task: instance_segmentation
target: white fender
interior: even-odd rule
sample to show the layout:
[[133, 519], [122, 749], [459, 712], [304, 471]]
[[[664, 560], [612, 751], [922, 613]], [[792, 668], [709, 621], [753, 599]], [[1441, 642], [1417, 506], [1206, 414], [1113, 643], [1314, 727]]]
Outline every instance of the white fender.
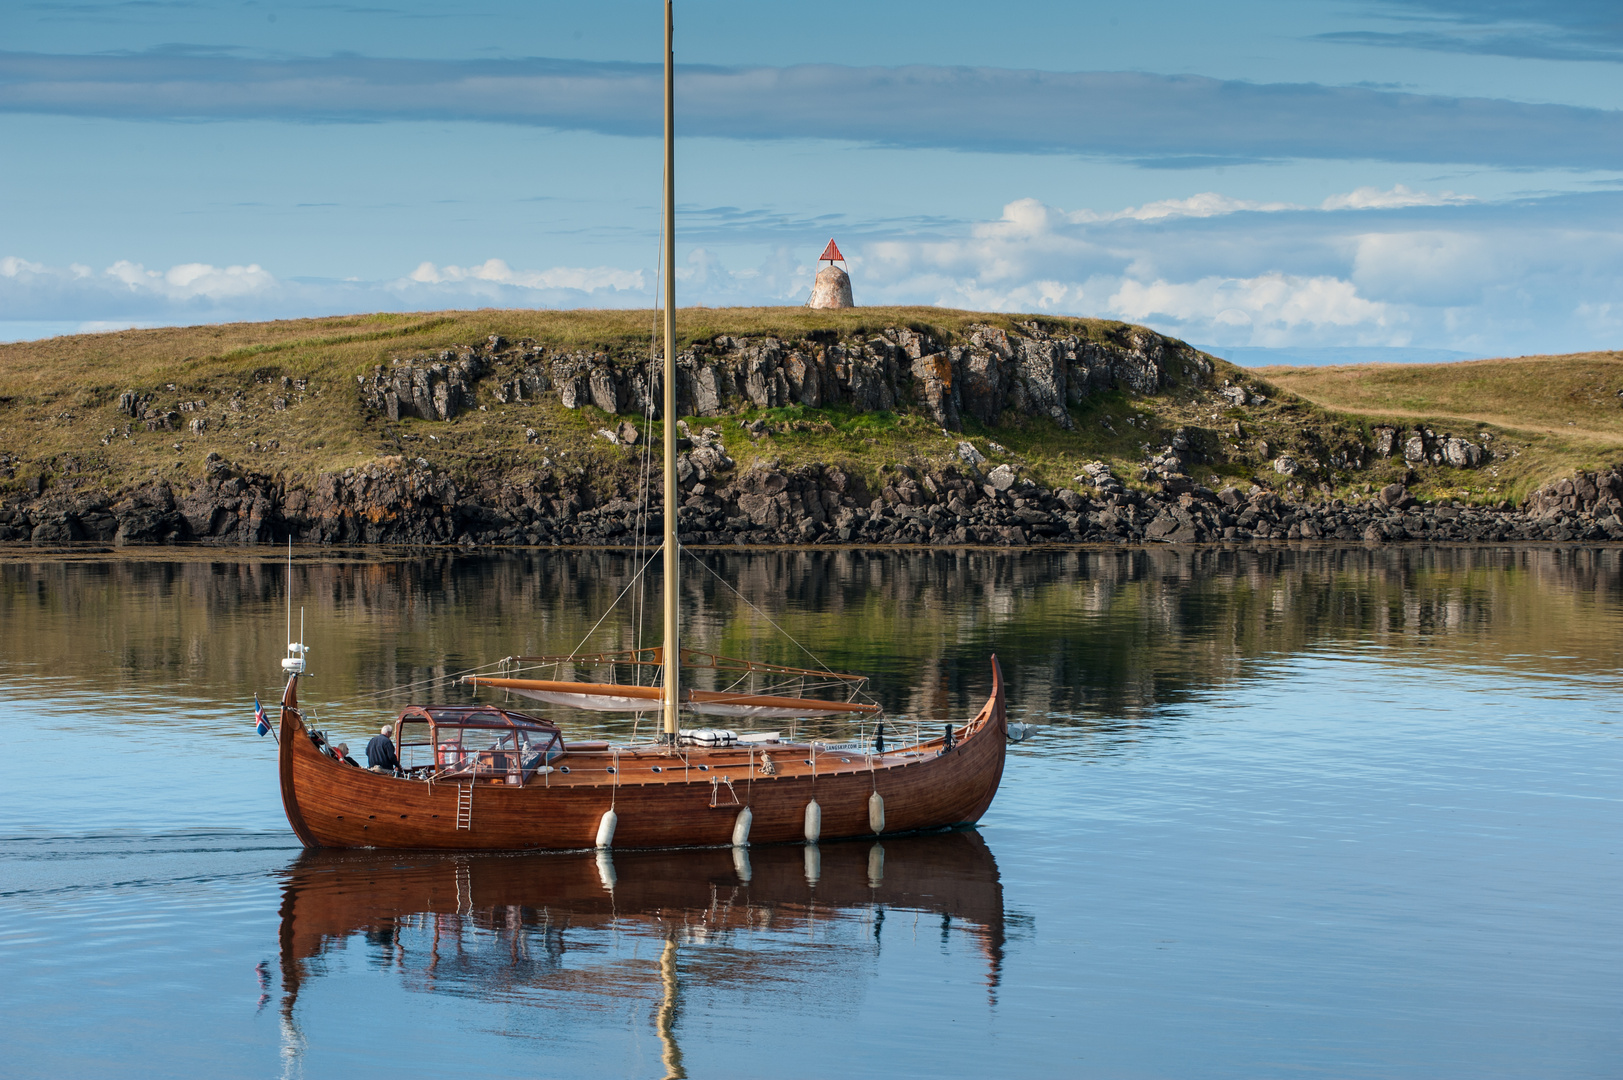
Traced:
[[611, 848], [617, 825], [617, 813], [611, 808], [605, 812], [600, 820], [596, 835], [595, 846], [600, 849]]
[[749, 856], [748, 849], [744, 847], [733, 847], [732, 856], [735, 872], [743, 884], [749, 884], [752, 877], [752, 869]]
[[751, 807], [745, 806], [737, 815], [732, 835], [732, 846], [736, 848], [748, 847], [753, 817]]
[[821, 868], [821, 859], [819, 846], [814, 843], [803, 847], [805, 876], [809, 885], [816, 886], [820, 878]]
[[876, 843], [871, 846], [868, 856], [867, 870], [870, 888], [877, 888], [882, 885], [884, 873], [884, 850], [881, 844]]
[[885, 821], [884, 802], [882, 796], [875, 790], [868, 801], [868, 814], [871, 831], [877, 834], [884, 832]]
[[814, 799], [806, 804], [804, 823], [804, 834], [806, 842], [810, 844], [816, 844], [820, 838], [821, 826], [821, 807]]

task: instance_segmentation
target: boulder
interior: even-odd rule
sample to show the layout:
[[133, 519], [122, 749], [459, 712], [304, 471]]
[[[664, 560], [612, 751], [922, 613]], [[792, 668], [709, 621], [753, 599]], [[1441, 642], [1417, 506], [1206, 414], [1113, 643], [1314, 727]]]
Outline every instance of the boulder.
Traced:
[[70, 513], [55, 513], [41, 520], [33, 527], [30, 537], [31, 542], [37, 545], [67, 543], [83, 539], [84, 535], [77, 517]]
[[1448, 437], [1443, 442], [1441, 450], [1444, 461], [1449, 465], [1460, 468], [1476, 468], [1481, 464], [1486, 454], [1480, 446], [1457, 437]]

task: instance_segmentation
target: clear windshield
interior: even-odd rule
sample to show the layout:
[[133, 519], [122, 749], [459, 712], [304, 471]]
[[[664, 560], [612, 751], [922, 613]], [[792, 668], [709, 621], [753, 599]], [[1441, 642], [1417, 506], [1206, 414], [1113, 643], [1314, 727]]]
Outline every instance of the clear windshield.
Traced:
[[465, 777], [514, 778], [510, 782], [520, 782], [559, 753], [559, 739], [555, 732], [511, 729], [468, 728], [436, 726], [433, 748], [435, 771], [443, 775]]

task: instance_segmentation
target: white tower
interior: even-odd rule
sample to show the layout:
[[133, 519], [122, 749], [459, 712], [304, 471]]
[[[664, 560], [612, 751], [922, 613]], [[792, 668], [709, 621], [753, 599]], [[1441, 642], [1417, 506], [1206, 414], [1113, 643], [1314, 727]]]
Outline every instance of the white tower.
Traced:
[[818, 271], [807, 307], [815, 309], [837, 309], [854, 307], [851, 284], [847, 271], [833, 264], [845, 261], [832, 237], [818, 261], [827, 261], [830, 265]]

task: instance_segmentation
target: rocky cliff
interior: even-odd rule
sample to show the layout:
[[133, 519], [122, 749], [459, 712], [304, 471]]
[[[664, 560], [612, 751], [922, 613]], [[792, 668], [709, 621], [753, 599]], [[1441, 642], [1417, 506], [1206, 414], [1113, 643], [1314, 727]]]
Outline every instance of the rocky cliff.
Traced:
[[[1517, 440], [1484, 428], [1456, 434], [1438, 425], [1399, 426], [1325, 414], [1183, 344], [1138, 327], [1085, 320], [979, 319], [941, 328], [917, 319], [868, 329], [708, 335], [677, 355], [677, 397], [681, 414], [680, 529], [687, 544], [984, 544], [1447, 539], [1623, 539], [1617, 473], [1589, 473], [1537, 491], [1521, 505], [1479, 497], [1522, 452]], [[211, 447], [196, 474], [109, 485], [77, 454], [41, 461], [0, 452], [0, 483], [12, 481], [0, 508], [0, 542], [206, 543], [623, 544], [659, 531], [658, 475], [642, 456], [660, 416], [662, 365], [622, 341], [597, 348], [495, 332], [474, 344], [399, 350], [336, 380], [317, 372], [254, 367], [252, 381], [124, 386], [107, 400], [125, 424], [100, 436], [104, 456], [164, 442]], [[387, 450], [354, 467], [313, 471], [264, 465], [289, 453], [263, 434], [268, 417], [296, 432], [319, 417], [345, 416]], [[895, 417], [885, 443], [867, 435], [873, 417]], [[1480, 493], [1468, 502], [1437, 493], [1469, 481]]]
[[[1066, 488], [1043, 488], [1007, 464], [991, 467], [966, 441], [960, 465], [926, 473], [897, 465], [879, 489], [834, 467], [736, 469], [713, 428], [689, 434], [681, 461], [680, 537], [687, 544], [852, 544], [1023, 545], [1038, 543], [1185, 543], [1295, 540], [1392, 541], [1623, 540], [1623, 474], [1587, 474], [1543, 488], [1522, 508], [1469, 506], [1448, 500], [1420, 503], [1399, 483], [1364, 501], [1292, 502], [1267, 489], [1209, 488], [1168, 477], [1153, 491], [1130, 489], [1102, 463], [1093, 463]], [[591, 486], [545, 477], [491, 476], [468, 485], [395, 459], [323, 477], [310, 489], [265, 476], [237, 475], [222, 461], [213, 462], [214, 475], [181, 491], [163, 481], [112, 497], [55, 495], [0, 510], [0, 540], [53, 544], [79, 541], [132, 544], [196, 541], [230, 544], [271, 542], [391, 544], [626, 545], [657, 535], [663, 521], [656, 483], [646, 504], [633, 490], [602, 499]]]
[[[886, 411], [914, 403], [947, 430], [961, 431], [964, 416], [994, 428], [1006, 411], [1046, 417], [1066, 430], [1075, 426], [1068, 409], [1100, 391], [1120, 389], [1143, 396], [1156, 393], [1168, 384], [1170, 369], [1195, 382], [1211, 377], [1213, 361], [1194, 349], [1139, 327], [1123, 327], [1103, 341], [1051, 333], [1033, 321], [1014, 334], [993, 326], [971, 326], [963, 342], [950, 344], [931, 334], [897, 326], [859, 340], [740, 338], [724, 334], [677, 356], [677, 402], [683, 416], [718, 417], [746, 408], [844, 406], [860, 412]], [[551, 349], [532, 340], [513, 342], [496, 335], [480, 346], [441, 350], [436, 356], [400, 357], [357, 378], [363, 405], [394, 420], [406, 417], [445, 421], [476, 404], [478, 383], [488, 377], [497, 403], [518, 403], [553, 394], [566, 409], [590, 405], [610, 415], [628, 414], [660, 419], [663, 360], [627, 364], [606, 353]]]

